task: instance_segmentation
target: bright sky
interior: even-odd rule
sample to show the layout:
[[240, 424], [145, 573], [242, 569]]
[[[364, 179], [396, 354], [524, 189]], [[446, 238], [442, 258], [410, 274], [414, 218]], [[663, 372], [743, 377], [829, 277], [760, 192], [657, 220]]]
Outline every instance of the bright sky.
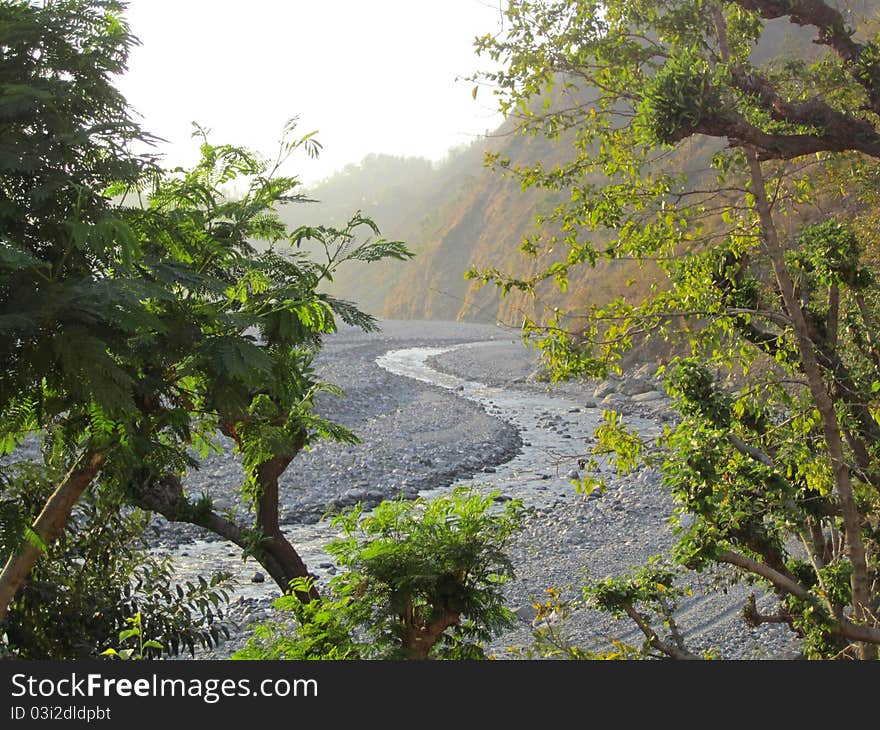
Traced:
[[475, 101], [471, 95], [473, 84], [463, 79], [489, 62], [475, 56], [473, 38], [500, 29], [499, 0], [129, 0], [127, 17], [133, 32], [143, 44], [131, 54], [128, 73], [117, 82], [147, 131], [170, 141], [161, 147], [167, 165], [190, 164], [196, 157], [196, 143], [190, 138], [193, 120], [212, 130], [212, 142], [241, 144], [273, 157], [280, 131], [287, 118], [299, 116], [299, 133], [317, 130], [323, 149], [317, 162], [300, 154], [287, 172], [311, 183], [373, 152], [441, 159], [450, 148], [466, 143], [501, 124], [492, 96], [483, 88]]

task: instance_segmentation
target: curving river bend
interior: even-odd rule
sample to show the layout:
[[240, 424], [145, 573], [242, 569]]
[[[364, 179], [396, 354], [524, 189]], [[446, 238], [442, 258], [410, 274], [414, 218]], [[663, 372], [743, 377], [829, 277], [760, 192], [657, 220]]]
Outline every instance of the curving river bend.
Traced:
[[[512, 555], [518, 578], [508, 589], [509, 604], [523, 619], [519, 625], [495, 641], [488, 649], [502, 655], [508, 645], [529, 645], [531, 632], [529, 606], [547, 587], [563, 587], [575, 596], [586, 577], [604, 577], [644, 563], [649, 557], [668, 550], [673, 538], [669, 520], [674, 506], [659, 482], [658, 473], [646, 470], [622, 478], [603, 468], [609, 487], [605, 493], [586, 500], [572, 489], [570, 471], [577, 466], [577, 457], [588, 451], [594, 429], [601, 420], [601, 409], [585, 398], [565, 392], [492, 386], [439, 371], [430, 365], [429, 360], [448, 353], [477, 353], [493, 344], [483, 341], [444, 347], [414, 347], [387, 350], [376, 359], [377, 365], [400, 378], [410, 378], [440, 388], [480, 405], [488, 414], [512, 424], [520, 434], [523, 446], [512, 459], [447, 487], [419, 492], [429, 498], [458, 486], [471, 486], [485, 491], [496, 490], [533, 508], [532, 516]], [[692, 595], [681, 602], [679, 627], [694, 649], [720, 647], [721, 656], [733, 658], [776, 658], [793, 656], [795, 651], [788, 635], [778, 627], [767, 625], [743, 634], [738, 613], [749, 591], [735, 586], [724, 594], [704, 589], [698, 578]], [[263, 606], [279, 592], [272, 582], [255, 583], [250, 580], [259, 566], [251, 560], [243, 564], [239, 551], [222, 542], [198, 540], [170, 551], [180, 579], [222, 568], [235, 574], [237, 583], [233, 596]], [[335, 574], [336, 567], [322, 547], [338, 535], [326, 520], [308, 524], [285, 524], [284, 531], [319, 581]], [[601, 646], [610, 636], [637, 643], [643, 638], [629, 625], [616, 623], [605, 614], [584, 610], [574, 616], [570, 632], [580, 646]], [[625, 421], [649, 439], [662, 427], [656, 409], [630, 409]], [[267, 614], [261, 610], [249, 620], [262, 620]], [[759, 606], [768, 598], [758, 594]]]
[[[445, 347], [420, 347], [391, 350], [378, 357], [376, 363], [393, 374], [441, 387], [482, 406], [488, 414], [508, 422], [519, 431], [523, 444], [519, 454], [506, 463], [493, 467], [471, 479], [459, 481], [448, 487], [419, 492], [421, 496], [431, 497], [459, 486], [473, 486], [487, 491], [498, 490], [508, 497], [521, 499], [527, 506], [540, 507], [575, 498], [568, 474], [599, 421], [600, 409], [587, 408], [573, 399], [555, 394], [526, 392], [487, 385], [436, 370], [426, 362], [435, 356], [461, 349], [490, 346], [485, 341]], [[277, 587], [272, 582], [255, 583], [250, 580], [260, 566], [252, 561], [242, 562], [239, 549], [222, 541], [198, 539], [163, 552], [172, 558], [178, 578], [188, 580], [200, 574], [222, 569], [235, 574], [237, 586], [234, 595], [259, 599], [278, 595]], [[282, 528], [311, 571], [320, 577], [331, 575], [336, 568], [322, 546], [337, 536], [327, 520], [309, 524], [286, 523]], [[577, 414], [578, 432], [560, 434], [560, 425], [568, 423]], [[637, 425], [646, 430], [655, 430], [657, 425], [640, 418]]]

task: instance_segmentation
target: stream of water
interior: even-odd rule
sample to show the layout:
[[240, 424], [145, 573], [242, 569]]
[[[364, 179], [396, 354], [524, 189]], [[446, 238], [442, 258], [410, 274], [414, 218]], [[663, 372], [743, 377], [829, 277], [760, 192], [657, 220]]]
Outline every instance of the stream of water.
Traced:
[[[393, 373], [444, 388], [483, 406], [489, 414], [509, 422], [519, 430], [523, 443], [520, 453], [509, 461], [445, 488], [421, 492], [421, 496], [430, 498], [458, 486], [471, 486], [485, 491], [498, 490], [507, 498], [521, 499], [526, 505], [538, 507], [562, 500], [576, 499], [569, 474], [599, 421], [601, 409], [586, 407], [572, 398], [554, 394], [498, 388], [440, 372], [430, 366], [427, 361], [434, 356], [459, 348], [484, 346], [483, 342], [443, 348], [425, 347], [391, 350], [376, 359], [378, 365]], [[224, 541], [197, 540], [170, 550], [178, 578], [189, 581], [198, 575], [221, 569], [231, 572], [236, 578], [235, 596], [258, 599], [276, 596], [279, 589], [268, 579], [263, 582], [253, 582], [252, 578], [261, 567], [253, 561], [242, 562], [240, 550]], [[285, 533], [312, 572], [320, 576], [332, 575], [335, 570], [332, 559], [322, 548], [338, 535], [327, 520], [311, 524], [288, 524], [283, 526]], [[636, 419], [633, 425], [646, 430], [653, 425]]]

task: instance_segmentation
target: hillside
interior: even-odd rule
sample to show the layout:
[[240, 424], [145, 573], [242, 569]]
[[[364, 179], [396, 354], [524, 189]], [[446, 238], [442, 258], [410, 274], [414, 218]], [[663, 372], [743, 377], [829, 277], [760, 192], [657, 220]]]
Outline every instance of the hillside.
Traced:
[[463, 278], [467, 268], [493, 265], [522, 275], [538, 263], [526, 260], [518, 249], [524, 235], [533, 232], [535, 215], [548, 212], [557, 201], [550, 194], [521, 190], [519, 184], [484, 166], [484, 157], [490, 150], [516, 161], [542, 160], [546, 164], [566, 151], [544, 139], [519, 135], [509, 122], [486, 138], [450, 153], [449, 157], [438, 165], [423, 159], [372, 155], [307, 190], [316, 203], [286, 207], [282, 214], [289, 225], [324, 223], [340, 226], [358, 209], [374, 219], [386, 238], [405, 240], [417, 256], [408, 263], [390, 262], [349, 267], [340, 271], [330, 288], [334, 295], [355, 301], [372, 314], [387, 318], [460, 320], [515, 323], [536, 306], [529, 299], [512, 294], [503, 301], [493, 288], [478, 289]]
[[[510, 120], [494, 132], [467, 147], [455, 150], [441, 164], [422, 159], [372, 155], [307, 190], [320, 203], [291, 207], [283, 213], [289, 224], [324, 223], [339, 225], [358, 209], [375, 220], [386, 238], [404, 240], [416, 255], [411, 261], [352, 266], [340, 272], [330, 288], [334, 295], [357, 302], [366, 311], [383, 318], [460, 320], [503, 323], [518, 326], [524, 315], [536, 316], [535, 307], [581, 308], [592, 303], [600, 304], [622, 295], [639, 298], [655, 279], [650, 267], [638, 268], [634, 262], [619, 261], [581, 270], [564, 295], [548, 283], [534, 299], [513, 292], [502, 299], [494, 287], [478, 288], [463, 278], [467, 268], [492, 266], [519, 277], [547, 267], [548, 260], [528, 259], [519, 250], [524, 237], [535, 232], [534, 216], [550, 212], [561, 200], [548, 191], [521, 190], [518, 183], [483, 164], [488, 151], [519, 165], [532, 165], [539, 161], [548, 169], [564, 161], [572, 152], [564, 140], [553, 141], [519, 134]], [[809, 30], [799, 29], [786, 22], [769, 23], [754, 61], [763, 62], [779, 49], [798, 47], [805, 58], [816, 53]], [[709, 159], [720, 143], [704, 138], [692, 141], [666, 160], [694, 182], [710, 174]]]

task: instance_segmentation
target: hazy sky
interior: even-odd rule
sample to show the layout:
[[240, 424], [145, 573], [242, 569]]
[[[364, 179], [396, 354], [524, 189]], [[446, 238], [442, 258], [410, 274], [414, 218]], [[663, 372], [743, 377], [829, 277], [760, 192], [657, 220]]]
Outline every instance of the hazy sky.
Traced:
[[289, 117], [299, 116], [299, 132], [317, 131], [324, 150], [316, 163], [301, 155], [287, 172], [295, 173], [308, 183], [372, 152], [442, 158], [449, 148], [465, 143], [500, 124], [491, 94], [482, 89], [475, 102], [471, 95], [472, 83], [455, 78], [468, 76], [489, 62], [475, 56], [473, 37], [500, 29], [499, 0], [129, 0], [127, 19], [142, 44], [132, 52], [128, 72], [118, 83], [147, 130], [170, 141], [162, 147], [168, 165], [187, 164], [196, 157], [196, 143], [190, 138], [192, 120], [212, 129], [212, 141], [246, 145], [267, 155], [274, 153], [280, 129]]

